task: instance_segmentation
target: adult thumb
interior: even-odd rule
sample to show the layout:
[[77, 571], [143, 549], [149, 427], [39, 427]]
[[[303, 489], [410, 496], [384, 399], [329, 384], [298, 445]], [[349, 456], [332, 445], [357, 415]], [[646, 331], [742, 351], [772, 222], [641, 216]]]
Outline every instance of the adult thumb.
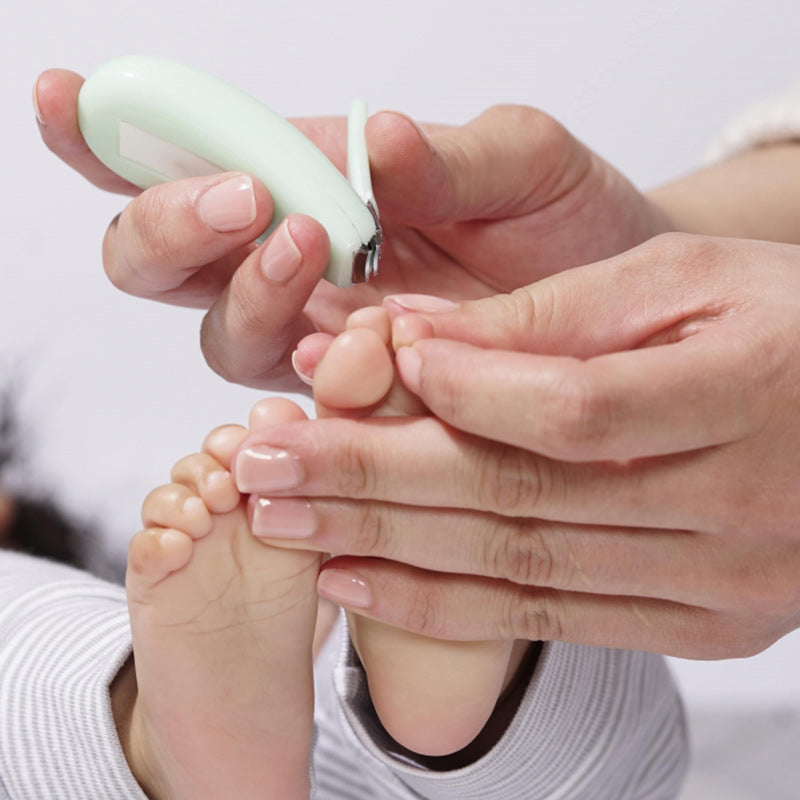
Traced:
[[510, 293], [456, 303], [424, 295], [391, 295], [383, 300], [393, 319], [393, 343], [396, 348], [413, 345], [419, 339], [435, 337], [454, 340], [486, 348], [583, 358], [642, 346], [704, 309], [707, 293], [704, 281], [686, 280], [694, 265], [686, 240], [699, 238], [666, 234], [613, 258], [561, 272]]
[[427, 226], [479, 219], [507, 218], [532, 213], [562, 195], [585, 175], [592, 157], [590, 152], [559, 123], [541, 111], [523, 106], [503, 105], [493, 107], [463, 126], [426, 125], [423, 129], [406, 116], [395, 112], [380, 112], [369, 120], [367, 132], [373, 183], [381, 212], [404, 224]]

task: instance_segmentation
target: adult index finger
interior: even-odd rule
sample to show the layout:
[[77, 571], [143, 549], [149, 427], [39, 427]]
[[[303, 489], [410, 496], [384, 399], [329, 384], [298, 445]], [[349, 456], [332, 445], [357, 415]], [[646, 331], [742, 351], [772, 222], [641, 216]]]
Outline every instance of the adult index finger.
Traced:
[[565, 461], [625, 460], [684, 452], [737, 440], [760, 428], [770, 413], [769, 392], [763, 389], [780, 380], [780, 370], [772, 360], [761, 357], [768, 329], [757, 325], [756, 315], [714, 322], [706, 329], [679, 342], [581, 359], [484, 349], [442, 339], [427, 339], [398, 351], [396, 364], [401, 378], [435, 415], [461, 430]]

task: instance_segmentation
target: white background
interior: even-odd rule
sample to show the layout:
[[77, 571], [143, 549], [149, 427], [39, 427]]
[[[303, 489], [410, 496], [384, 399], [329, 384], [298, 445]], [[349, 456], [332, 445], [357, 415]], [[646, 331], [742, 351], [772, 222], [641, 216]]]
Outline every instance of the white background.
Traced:
[[[547, 109], [644, 189], [693, 168], [723, 123], [751, 102], [782, 89], [800, 73], [797, 0], [733, 3], [724, 0], [540, 2], [521, 0], [382, 3], [378, 0], [191, 2], [187, 0], [80, 0], [33, 0], [27, 3], [4, 3], [0, 33], [0, 97], [4, 162], [0, 195], [3, 282], [0, 291], [0, 369], [23, 384], [24, 416], [31, 444], [30, 461], [38, 481], [56, 491], [72, 508], [100, 522], [119, 551], [137, 525], [139, 505], [146, 491], [164, 480], [173, 461], [196, 447], [206, 431], [223, 422], [244, 420], [255, 393], [225, 384], [205, 367], [196, 341], [200, 314], [132, 299], [111, 288], [102, 274], [99, 254], [102, 232], [123, 201], [92, 188], [49, 154], [38, 139], [30, 103], [33, 78], [46, 66], [64, 66], [86, 73], [113, 56], [137, 52], [164, 55], [204, 68], [251, 92], [283, 114], [341, 114], [355, 95], [365, 96], [373, 109], [393, 106], [422, 119], [461, 123], [495, 102], [519, 102]], [[690, 704], [799, 704], [800, 635], [794, 634], [758, 658], [729, 663], [674, 663]]]

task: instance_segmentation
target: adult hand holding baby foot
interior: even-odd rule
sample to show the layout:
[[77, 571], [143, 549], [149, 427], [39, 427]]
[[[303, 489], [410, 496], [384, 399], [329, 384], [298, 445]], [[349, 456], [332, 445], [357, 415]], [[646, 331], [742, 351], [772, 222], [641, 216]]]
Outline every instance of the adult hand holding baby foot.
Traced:
[[[399, 375], [435, 415], [401, 420], [327, 420], [273, 428], [260, 440], [295, 459], [298, 479], [292, 492], [309, 496], [318, 524], [303, 545], [367, 557], [327, 562], [319, 586], [321, 593], [375, 619], [437, 637], [464, 640], [496, 637], [556, 640], [649, 650], [704, 659], [757, 653], [800, 624], [797, 476], [800, 472], [800, 432], [795, 413], [800, 394], [797, 342], [800, 335], [800, 249], [790, 245], [669, 235], [608, 261], [565, 272], [507, 296], [463, 303], [456, 311], [397, 317], [394, 328]], [[256, 471], [246, 470], [248, 491], [258, 491]]]

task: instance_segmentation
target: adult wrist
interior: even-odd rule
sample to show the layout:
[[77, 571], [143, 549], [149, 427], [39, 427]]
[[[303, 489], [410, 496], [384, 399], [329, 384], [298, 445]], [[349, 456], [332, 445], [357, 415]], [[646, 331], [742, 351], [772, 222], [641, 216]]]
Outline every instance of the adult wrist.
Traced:
[[738, 153], [728, 159], [698, 170], [646, 193], [647, 199], [669, 219], [671, 228], [676, 231], [713, 236], [759, 239], [800, 245], [800, 220], [796, 212], [800, 204], [800, 141], [782, 141]]

